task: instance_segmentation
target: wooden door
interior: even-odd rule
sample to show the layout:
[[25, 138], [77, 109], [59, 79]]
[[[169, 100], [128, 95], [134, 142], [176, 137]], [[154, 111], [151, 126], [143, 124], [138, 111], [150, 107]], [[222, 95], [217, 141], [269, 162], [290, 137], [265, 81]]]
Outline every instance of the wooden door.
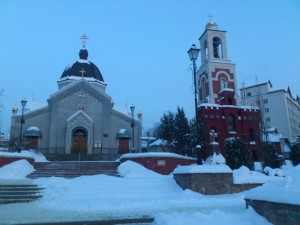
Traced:
[[79, 129], [75, 131], [73, 135], [73, 149], [72, 153], [86, 153], [87, 151], [87, 143], [86, 132], [84, 130], [80, 129]]
[[26, 149], [38, 149], [38, 139], [40, 138], [36, 137], [27, 137]]
[[119, 139], [119, 145], [118, 154], [124, 154], [129, 152], [129, 139], [125, 138], [127, 139]]

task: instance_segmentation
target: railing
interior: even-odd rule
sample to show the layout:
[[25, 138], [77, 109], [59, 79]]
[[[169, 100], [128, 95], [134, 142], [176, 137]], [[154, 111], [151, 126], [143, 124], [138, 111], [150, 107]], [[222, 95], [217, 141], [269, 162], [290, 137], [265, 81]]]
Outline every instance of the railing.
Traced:
[[[60, 147], [58, 148], [39, 148], [38, 151], [39, 151], [44, 155], [61, 155], [65, 154], [65, 149], [64, 147]], [[118, 155], [118, 149], [108, 148], [93, 148], [92, 151], [92, 155]]]

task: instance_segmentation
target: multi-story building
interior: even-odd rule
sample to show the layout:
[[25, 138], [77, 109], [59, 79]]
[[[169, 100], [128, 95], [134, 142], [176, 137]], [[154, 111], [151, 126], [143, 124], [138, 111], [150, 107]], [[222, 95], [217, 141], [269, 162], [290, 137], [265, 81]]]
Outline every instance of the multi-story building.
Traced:
[[300, 99], [298, 96], [295, 98], [293, 97], [289, 88], [285, 89], [273, 89], [272, 85], [270, 81], [258, 84], [252, 86], [244, 87], [240, 89], [241, 95], [241, 102], [243, 105], [254, 106], [259, 107], [261, 111], [262, 124], [263, 129], [267, 130], [271, 128], [277, 128], [278, 132], [282, 134], [283, 136], [292, 140], [296, 137], [300, 135]]

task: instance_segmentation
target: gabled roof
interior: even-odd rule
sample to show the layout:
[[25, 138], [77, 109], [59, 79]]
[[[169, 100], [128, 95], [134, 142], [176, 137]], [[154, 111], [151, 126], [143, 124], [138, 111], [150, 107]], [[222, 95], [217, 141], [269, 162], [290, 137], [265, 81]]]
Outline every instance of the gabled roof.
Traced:
[[106, 99], [106, 100], [111, 102], [111, 97], [98, 89], [100, 88], [98, 88], [85, 79], [80, 79], [60, 89], [56, 92], [54, 94], [50, 95], [50, 100], [53, 99], [61, 97], [66, 96], [81, 89], [82, 89], [94, 96], [95, 96], [101, 99]]

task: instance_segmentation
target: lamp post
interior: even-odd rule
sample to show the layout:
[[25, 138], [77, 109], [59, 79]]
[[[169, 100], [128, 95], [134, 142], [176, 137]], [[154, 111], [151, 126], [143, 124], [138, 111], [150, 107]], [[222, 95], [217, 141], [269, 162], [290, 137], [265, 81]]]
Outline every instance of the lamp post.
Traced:
[[140, 131], [141, 128], [142, 114], [140, 110], [137, 114], [138, 120], [139, 120], [138, 133], [138, 152], [142, 152], [140, 151], [141, 143], [141, 134], [140, 136], [141, 129]]
[[22, 134], [23, 124], [25, 123], [24, 116], [24, 112], [25, 106], [27, 102], [27, 100], [26, 99], [22, 99], [21, 101], [22, 109], [21, 119], [20, 124], [21, 122], [20, 126], [21, 124], [20, 129], [20, 133], [19, 140], [18, 153], [22, 152], [21, 151], [21, 144]]
[[200, 51], [199, 47], [198, 49], [194, 43], [191, 48], [188, 50], [188, 54], [190, 59], [193, 63], [193, 69], [194, 85], [194, 94], [195, 100], [194, 98], [195, 104], [195, 120], [197, 123], [197, 94], [196, 77], [196, 62], [195, 62], [197, 58]]
[[132, 119], [131, 128], [132, 126], [132, 152], [134, 153], [135, 152], [134, 143], [134, 113], [135, 107], [136, 106], [132, 105], [130, 107]]

